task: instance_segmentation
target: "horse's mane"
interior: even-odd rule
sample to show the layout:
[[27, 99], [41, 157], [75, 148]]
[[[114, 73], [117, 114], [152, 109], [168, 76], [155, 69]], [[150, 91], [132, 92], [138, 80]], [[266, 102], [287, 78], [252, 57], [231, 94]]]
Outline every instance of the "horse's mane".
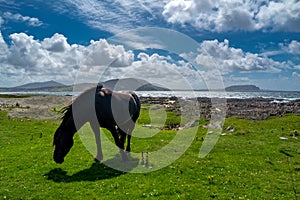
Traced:
[[79, 100], [80, 100], [81, 96], [83, 96], [83, 95], [92, 91], [96, 92], [102, 89], [103, 87], [103, 85], [99, 83], [96, 87], [92, 87], [88, 89], [87, 89], [83, 92], [70, 104], [62, 108], [59, 112], [61, 115], [60, 119], [65, 120], [68, 118], [72, 115], [72, 109], [73, 103]]
[[71, 114], [72, 116], [72, 104], [70, 104], [62, 108], [59, 112], [61, 115], [61, 117], [59, 117], [63, 120], [67, 119]]

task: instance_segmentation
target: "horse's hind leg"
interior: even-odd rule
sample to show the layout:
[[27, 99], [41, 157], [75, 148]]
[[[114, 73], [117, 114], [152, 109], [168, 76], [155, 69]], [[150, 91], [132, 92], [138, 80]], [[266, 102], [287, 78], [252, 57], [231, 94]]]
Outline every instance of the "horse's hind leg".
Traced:
[[130, 134], [128, 129], [127, 132], [127, 133], [123, 131], [121, 130], [123, 129], [118, 128], [117, 130], [120, 136], [120, 142], [123, 147], [124, 150], [125, 148], [125, 144], [126, 136], [127, 134], [127, 142], [126, 151], [129, 152], [130, 152], [130, 144], [131, 134], [130, 136], [131, 132]]
[[111, 128], [113, 127], [107, 129], [111, 132], [111, 133], [114, 139], [116, 145], [119, 147], [121, 156], [122, 156], [122, 160], [125, 161], [129, 160], [128, 159], [124, 151], [124, 142], [121, 142], [123, 138], [122, 139], [122, 135], [120, 132], [121, 136], [119, 140], [119, 136], [118, 133], [119, 129], [118, 131], [115, 127]]
[[127, 141], [126, 152], [130, 152], [131, 150], [130, 144], [131, 138], [132, 133], [135, 126], [135, 124], [132, 124], [130, 123], [126, 126], [128, 127], [125, 137], [127, 134]]
[[120, 143], [123, 150], [125, 150], [125, 143], [126, 137], [126, 133], [123, 131], [122, 131], [118, 126], [117, 131], [120, 136]]
[[101, 162], [99, 161], [103, 160], [103, 156], [101, 143], [100, 134], [100, 128], [98, 124], [99, 123], [90, 123], [92, 129], [94, 133], [96, 142], [97, 150], [97, 155], [94, 160], [97, 162]]

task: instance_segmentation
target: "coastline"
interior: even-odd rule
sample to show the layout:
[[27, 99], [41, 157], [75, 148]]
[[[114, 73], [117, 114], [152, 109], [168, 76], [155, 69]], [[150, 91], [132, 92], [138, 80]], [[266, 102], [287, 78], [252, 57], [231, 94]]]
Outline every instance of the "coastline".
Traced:
[[[255, 120], [264, 120], [272, 116], [280, 117], [286, 114], [292, 113], [295, 114], [300, 114], [300, 99], [288, 101], [282, 99], [272, 98], [247, 98], [243, 99], [231, 98], [216, 98], [198, 97], [197, 100], [199, 104], [200, 114], [200, 118], [210, 119], [210, 115], [212, 107], [212, 100], [215, 102], [219, 101], [225, 102], [226, 117], [236, 117]], [[56, 119], [60, 116], [58, 112], [62, 107], [69, 105], [72, 101], [73, 96], [51, 95], [17, 95], [0, 95], [0, 110], [7, 110], [10, 117], [28, 118], [47, 119]], [[163, 105], [172, 111], [180, 112], [180, 107], [178, 104], [190, 100], [185, 98], [175, 97], [142, 97], [140, 99], [142, 104], [158, 104]]]
[[[207, 119], [210, 119], [210, 115], [212, 107], [212, 102], [221, 102], [226, 105], [226, 108], [222, 108], [226, 110], [226, 118], [231, 117], [237, 117], [245, 119], [260, 120], [264, 120], [272, 116], [280, 117], [286, 114], [300, 114], [300, 100], [285, 101], [281, 99], [269, 98], [250, 98], [244, 99], [228, 98], [224, 99], [220, 98], [216, 98], [212, 99], [199, 97], [201, 98], [197, 98], [199, 104], [200, 110], [200, 117]], [[179, 102], [179, 98], [174, 97], [169, 98], [165, 97], [142, 97], [141, 100], [142, 103], [158, 104], [165, 105], [170, 107], [170, 101], [176, 101], [177, 105]], [[220, 105], [221, 107], [225, 105]]]
[[[140, 97], [171, 97], [175, 96], [181, 98], [187, 99], [188, 98], [195, 98], [200, 97], [205, 98], [215, 98], [238, 99], [262, 98], [272, 98], [281, 101], [289, 101], [296, 100], [300, 99], [300, 91], [267, 91], [263, 90], [259, 91], [249, 91], [245, 92], [231, 91], [219, 91], [217, 90], [213, 91], [195, 90], [191, 91], [185, 90], [176, 90], [172, 91], [133, 91]], [[85, 89], [76, 90], [77, 91], [67, 91], [63, 92], [55, 91], [57, 92], [45, 91], [30, 91], [8, 92], [0, 92], [0, 96], [3, 95], [37, 95], [72, 96], [77, 96], [85, 90]]]

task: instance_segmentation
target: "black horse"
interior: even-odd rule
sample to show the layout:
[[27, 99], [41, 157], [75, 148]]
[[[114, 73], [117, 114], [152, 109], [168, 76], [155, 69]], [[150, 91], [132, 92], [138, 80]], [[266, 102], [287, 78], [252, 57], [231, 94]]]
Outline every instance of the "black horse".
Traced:
[[111, 133], [114, 139], [116, 145], [120, 148], [120, 152], [123, 160], [128, 159], [124, 151], [124, 146], [127, 135], [127, 142], [126, 151], [130, 153], [130, 144], [131, 134], [134, 128], [136, 120], [138, 119], [140, 112], [140, 101], [138, 97], [135, 93], [128, 93], [114, 92], [108, 89], [103, 88], [100, 84], [96, 87], [94, 87], [84, 92], [75, 99], [72, 104], [64, 108], [64, 114], [62, 118], [62, 122], [56, 131], [54, 137], [53, 145], [55, 146], [54, 155], [53, 157], [56, 163], [64, 163], [64, 158], [68, 153], [73, 145], [73, 136], [85, 123], [89, 122], [95, 135], [97, 150], [97, 155], [94, 161], [101, 161], [103, 157], [100, 138], [100, 127], [108, 129]]

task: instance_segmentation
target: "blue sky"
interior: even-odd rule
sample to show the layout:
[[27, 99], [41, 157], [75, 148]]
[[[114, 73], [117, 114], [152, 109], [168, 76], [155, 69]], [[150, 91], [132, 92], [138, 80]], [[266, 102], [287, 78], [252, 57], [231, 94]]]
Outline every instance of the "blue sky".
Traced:
[[[294, 0], [258, 0], [254, 1], [246, 0], [140, 0], [105, 0], [101, 1], [93, 0], [59, 0], [46, 2], [38, 0], [27, 1], [17, 0], [0, 0], [0, 87], [9, 87], [36, 81], [53, 80], [72, 85], [78, 76], [78, 72], [85, 73], [83, 77], [89, 80], [92, 75], [98, 74], [109, 67], [105, 74], [105, 78], [120, 78], [131, 76], [148, 79], [153, 82], [176, 84], [186, 78], [195, 89], [204, 87], [206, 80], [214, 80], [216, 73], [220, 74], [225, 86], [240, 84], [254, 84], [263, 89], [284, 90], [300, 90], [300, 1]], [[197, 48], [192, 52], [186, 52], [184, 46], [177, 57], [166, 55], [155, 42], [157, 40], [138, 31], [131, 31], [139, 28], [145, 28], [150, 30], [154, 28], [170, 29], [186, 36], [197, 42]], [[124, 37], [123, 43], [115, 44], [112, 39], [117, 35], [127, 33], [132, 35]], [[171, 46], [173, 42], [183, 47], [186, 41], [175, 39], [164, 46]], [[165, 30], [154, 35], [162, 41]], [[201, 66], [195, 69], [191, 67], [191, 63]], [[128, 40], [135, 44], [128, 48]]]

